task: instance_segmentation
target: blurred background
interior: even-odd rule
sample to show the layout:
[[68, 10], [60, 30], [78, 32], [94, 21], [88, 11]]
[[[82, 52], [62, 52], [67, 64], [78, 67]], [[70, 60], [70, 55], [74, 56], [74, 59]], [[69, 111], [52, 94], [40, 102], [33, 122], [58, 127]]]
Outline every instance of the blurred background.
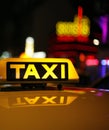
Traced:
[[[109, 7], [108, 0], [13, 0], [3, 0], [0, 4], [0, 14], [1, 18], [0, 23], [0, 52], [1, 58], [14, 57], [65, 57], [71, 59], [77, 70], [79, 74], [83, 77], [82, 82], [86, 84], [106, 75], [109, 70]], [[29, 50], [28, 52], [28, 48], [32, 48], [31, 55]]]

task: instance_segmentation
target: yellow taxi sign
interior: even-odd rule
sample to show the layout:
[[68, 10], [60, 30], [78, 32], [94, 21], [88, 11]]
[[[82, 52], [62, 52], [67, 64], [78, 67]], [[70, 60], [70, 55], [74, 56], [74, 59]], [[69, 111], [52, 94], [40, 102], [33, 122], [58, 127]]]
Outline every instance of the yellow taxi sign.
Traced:
[[15, 82], [29, 82], [27, 81], [34, 82], [46, 82], [59, 81], [63, 82], [70, 81], [78, 81], [79, 77], [72, 63], [69, 59], [63, 58], [9, 58], [7, 59], [2, 59], [0, 62], [0, 81]]

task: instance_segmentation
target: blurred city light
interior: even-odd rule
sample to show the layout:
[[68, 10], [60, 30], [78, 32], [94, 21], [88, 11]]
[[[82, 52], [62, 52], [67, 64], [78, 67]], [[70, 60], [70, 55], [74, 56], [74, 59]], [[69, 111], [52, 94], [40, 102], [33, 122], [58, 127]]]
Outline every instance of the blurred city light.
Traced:
[[33, 57], [34, 51], [34, 38], [32, 37], [27, 37], [25, 41], [25, 51], [21, 53], [19, 57], [22, 58], [29, 58]]
[[46, 58], [46, 52], [40, 51], [38, 52], [34, 52], [33, 56], [31, 57], [34, 58]]
[[72, 21], [66, 22], [68, 21], [58, 21], [56, 24], [56, 30], [57, 40], [60, 41], [64, 41], [68, 42], [75, 41], [82, 42], [86, 42], [88, 41], [88, 37], [90, 34], [90, 21], [88, 17], [87, 16], [83, 16], [83, 9], [80, 5], [78, 8], [78, 13], [79, 14], [75, 15], [73, 23]]
[[99, 60], [96, 58], [94, 57], [96, 56], [90, 55], [88, 56], [87, 57], [86, 62], [86, 66], [98, 66], [99, 64]]
[[34, 52], [34, 38], [32, 37], [28, 37], [26, 38], [25, 49], [25, 54], [31, 57], [33, 56]]
[[109, 65], [109, 60], [107, 59], [102, 59], [101, 61], [101, 65], [106, 66], [104, 65]]
[[9, 52], [8, 51], [4, 51], [0, 57], [1, 58], [7, 58], [12, 57], [12, 54]]
[[98, 66], [99, 62], [99, 60], [97, 59], [87, 59], [86, 61], [86, 65], [89, 66]]
[[107, 36], [109, 35], [108, 32], [108, 26], [109, 16], [105, 15], [106, 16], [102, 16], [98, 19], [98, 23], [102, 31], [102, 42], [105, 43], [107, 42]]
[[93, 39], [93, 44], [97, 46], [100, 44], [99, 40], [97, 39]]

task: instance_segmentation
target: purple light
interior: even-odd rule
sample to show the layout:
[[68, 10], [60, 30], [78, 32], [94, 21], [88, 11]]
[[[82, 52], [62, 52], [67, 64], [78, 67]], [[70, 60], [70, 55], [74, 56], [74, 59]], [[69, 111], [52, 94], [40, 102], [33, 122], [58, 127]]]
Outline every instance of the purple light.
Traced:
[[107, 38], [108, 30], [108, 18], [109, 20], [108, 16], [101, 16], [98, 22], [102, 30], [102, 42], [105, 43], [107, 42]]
[[95, 95], [98, 96], [103, 96], [103, 93], [101, 92], [99, 92]]
[[103, 78], [106, 74], [106, 66], [104, 66], [106, 65], [102, 66], [101, 71], [101, 75]]
[[109, 92], [109, 89], [99, 89], [100, 91]]

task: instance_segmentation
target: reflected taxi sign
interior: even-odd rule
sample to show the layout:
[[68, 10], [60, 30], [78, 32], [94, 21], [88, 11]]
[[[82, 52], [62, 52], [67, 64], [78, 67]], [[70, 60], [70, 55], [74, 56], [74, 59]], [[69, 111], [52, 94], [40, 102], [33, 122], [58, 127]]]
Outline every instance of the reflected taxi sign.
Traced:
[[70, 60], [66, 58], [6, 58], [8, 59], [4, 59], [0, 60], [0, 82], [6, 81], [7, 82], [19, 82], [17, 83], [24, 82], [32, 82], [30, 83], [37, 82], [35, 83], [40, 82], [59, 81], [63, 82], [70, 81], [78, 81], [79, 78], [74, 66]]

